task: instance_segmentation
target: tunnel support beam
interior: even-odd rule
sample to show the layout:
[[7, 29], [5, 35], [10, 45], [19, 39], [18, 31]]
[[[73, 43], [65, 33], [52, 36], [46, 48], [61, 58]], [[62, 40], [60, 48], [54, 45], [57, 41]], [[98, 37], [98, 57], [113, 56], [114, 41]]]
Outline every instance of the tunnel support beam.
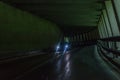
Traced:
[[120, 34], [118, 27], [117, 20], [116, 22], [115, 14], [113, 9], [112, 2], [110, 1], [105, 1], [105, 4], [108, 14], [109, 12], [108, 17], [109, 17], [112, 28], [113, 32], [113, 36], [119, 36]]

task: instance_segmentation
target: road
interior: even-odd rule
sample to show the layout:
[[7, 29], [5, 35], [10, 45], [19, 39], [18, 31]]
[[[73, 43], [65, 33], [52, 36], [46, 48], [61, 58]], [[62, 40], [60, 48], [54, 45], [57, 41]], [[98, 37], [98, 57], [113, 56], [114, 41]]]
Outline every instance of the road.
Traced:
[[[26, 74], [22, 74], [21, 72], [21, 74], [12, 76], [12, 79], [11, 76], [10, 78], [11, 74], [12, 73], [8, 72], [12, 70], [14, 74], [16, 74], [19, 67], [16, 69], [14, 69], [17, 65], [19, 63], [13, 63], [15, 64], [10, 67], [1, 67], [2, 73], [0, 75], [2, 75], [1, 80], [11, 80], [9, 79], [14, 80], [117, 80], [114, 76], [109, 74], [109, 72], [105, 71], [99, 62], [96, 58], [94, 51], [94, 46], [92, 46], [88, 47], [82, 48], [76, 51], [69, 52], [61, 56], [60, 57], [53, 60], [52, 60], [43, 66], [41, 67], [37, 65], [39, 65], [38, 62], [36, 66], [38, 66], [37, 68], [30, 70], [27, 71]], [[26, 65], [21, 63], [22, 68], [23, 67], [26, 67]], [[8, 74], [3, 74], [4, 72], [4, 71]], [[26, 63], [28, 64], [27, 61]], [[38, 60], [37, 58], [36, 60]], [[12, 68], [13, 66], [14, 68]], [[6, 69], [8, 70], [5, 70]]]

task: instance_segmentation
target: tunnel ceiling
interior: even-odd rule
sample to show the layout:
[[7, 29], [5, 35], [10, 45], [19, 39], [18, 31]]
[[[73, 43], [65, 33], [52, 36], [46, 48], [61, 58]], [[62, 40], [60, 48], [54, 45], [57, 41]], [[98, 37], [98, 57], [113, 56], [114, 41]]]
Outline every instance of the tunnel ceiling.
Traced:
[[101, 14], [100, 9], [101, 11], [102, 6], [100, 2], [101, 1], [103, 0], [3, 0], [3, 2], [4, 2], [18, 8], [29, 12], [33, 14], [46, 19], [56, 23], [56, 24], [60, 26], [61, 29], [65, 32], [85, 32], [90, 30], [96, 27], [97, 25], [97, 23], [99, 19], [99, 15]]

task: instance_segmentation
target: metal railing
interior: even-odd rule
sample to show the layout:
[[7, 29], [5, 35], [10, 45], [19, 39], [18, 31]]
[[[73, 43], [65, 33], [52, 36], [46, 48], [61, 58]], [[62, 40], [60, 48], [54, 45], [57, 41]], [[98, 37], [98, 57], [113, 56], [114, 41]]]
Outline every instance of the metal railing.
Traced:
[[[110, 62], [117, 67], [120, 68], [120, 52], [119, 48], [118, 48], [120, 45], [116, 43], [119, 43], [120, 41], [120, 37], [112, 37], [110, 38], [106, 38], [98, 40], [97, 45], [98, 50], [99, 54], [103, 56]], [[112, 44], [112, 46], [109, 45]], [[117, 46], [118, 46], [118, 47], [117, 47]]]

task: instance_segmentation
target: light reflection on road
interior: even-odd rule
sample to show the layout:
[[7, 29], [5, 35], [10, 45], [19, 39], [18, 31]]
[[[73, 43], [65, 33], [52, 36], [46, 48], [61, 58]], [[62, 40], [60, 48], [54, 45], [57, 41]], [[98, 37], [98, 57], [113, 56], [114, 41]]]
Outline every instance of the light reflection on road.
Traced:
[[69, 80], [71, 73], [71, 61], [70, 60], [71, 54], [68, 53], [66, 54], [59, 59], [56, 65], [56, 71], [58, 74], [58, 79], [56, 80]]
[[[102, 71], [102, 69], [104, 70], [99, 63], [95, 63], [98, 62], [95, 56], [94, 57], [94, 52], [92, 52], [90, 53], [91, 49], [92, 50], [94, 51], [94, 48], [89, 48], [88, 46], [87, 50], [88, 49], [87, 51], [86, 49], [86, 48], [82, 50], [79, 53], [80, 54], [75, 54], [68, 52], [67, 51], [64, 55], [60, 55], [57, 59], [57, 57], [52, 61], [47, 63], [47, 64], [36, 70], [30, 74], [25, 76], [21, 79], [18, 80], [118, 80], [113, 78], [115, 77], [109, 77], [112, 76], [107, 73], [109, 72]], [[76, 52], [74, 53], [78, 53], [78, 52]], [[90, 50], [89, 52], [88, 50], [89, 50]]]

